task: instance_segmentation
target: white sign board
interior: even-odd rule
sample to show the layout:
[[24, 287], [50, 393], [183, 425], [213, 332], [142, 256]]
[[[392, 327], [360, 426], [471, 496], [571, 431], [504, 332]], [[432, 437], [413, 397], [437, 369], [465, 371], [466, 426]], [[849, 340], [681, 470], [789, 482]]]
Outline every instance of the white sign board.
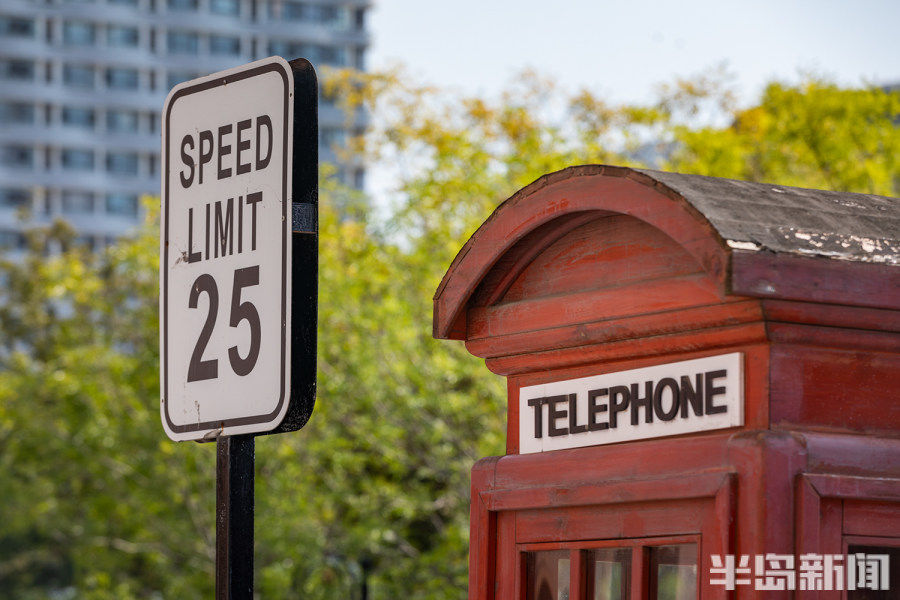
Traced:
[[283, 58], [273, 57], [177, 85], [168, 95], [163, 111], [160, 293], [161, 381], [161, 417], [167, 435], [174, 440], [195, 440], [217, 436], [269, 431], [279, 425], [289, 405], [290, 378], [291, 169], [294, 84], [291, 67]]
[[742, 353], [730, 354], [703, 358], [520, 388], [519, 396], [519, 450], [522, 454], [667, 436], [740, 426], [744, 423]]

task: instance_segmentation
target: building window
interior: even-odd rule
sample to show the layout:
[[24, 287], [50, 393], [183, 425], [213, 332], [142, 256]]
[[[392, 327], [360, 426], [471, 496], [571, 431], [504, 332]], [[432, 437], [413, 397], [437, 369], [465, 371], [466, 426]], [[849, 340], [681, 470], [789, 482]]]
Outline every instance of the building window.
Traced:
[[95, 114], [93, 109], [78, 107], [73, 107], [65, 106], [62, 111], [62, 123], [67, 126], [78, 127], [88, 129], [93, 129], [95, 122]]
[[86, 234], [75, 237], [74, 246], [82, 248], [90, 252], [93, 252], [99, 249], [101, 238]]
[[337, 24], [340, 20], [340, 14], [337, 7], [328, 5], [310, 5], [312, 21], [323, 24]]
[[116, 110], [112, 110], [107, 113], [107, 129], [109, 132], [122, 133], [131, 133], [138, 131], [138, 115], [135, 111]]
[[211, 54], [220, 55], [236, 55], [240, 53], [240, 39], [236, 37], [217, 35], [213, 35], [209, 37], [210, 51]]
[[86, 22], [72, 21], [68, 21], [63, 24], [63, 40], [66, 45], [75, 45], [79, 46], [90, 45], [94, 43], [96, 35], [96, 29], [94, 25]]
[[240, 11], [240, 5], [238, 0], [210, 0], [210, 12], [215, 14], [235, 16], [239, 15]]
[[309, 20], [308, 12], [310, 7], [308, 5], [298, 2], [292, 2], [288, 1], [283, 3], [273, 2], [270, 5], [270, 17], [277, 19], [283, 19], [293, 21]]
[[0, 122], [7, 124], [32, 124], [35, 120], [35, 109], [33, 105], [27, 103], [15, 102], [0, 103]]
[[0, 76], [6, 79], [23, 80], [33, 80], [35, 73], [35, 66], [33, 62], [25, 60], [11, 59], [0, 62]]
[[84, 214], [89, 214], [94, 212], [94, 206], [93, 196], [90, 192], [75, 191], [64, 191], [62, 195], [62, 212], [69, 215]]
[[30, 201], [30, 194], [27, 189], [19, 188], [0, 188], [0, 207], [11, 208], [18, 208], [28, 205]]
[[138, 196], [134, 194], [122, 193], [111, 193], [106, 196], [106, 200], [105, 204], [107, 213], [113, 215], [132, 217], [138, 216]]
[[19, 146], [13, 145], [0, 148], [0, 162], [5, 165], [14, 167], [31, 168], [34, 162], [34, 153], [32, 148], [25, 146]]
[[345, 54], [342, 48], [332, 47], [334, 46], [317, 46], [315, 54], [317, 60], [322, 63], [338, 66], [343, 66], [345, 63]]
[[170, 10], [185, 11], [196, 11], [198, 7], [198, 0], [167, 0], [167, 5]]
[[26, 246], [26, 240], [24, 235], [20, 232], [8, 230], [0, 230], [0, 248], [7, 249], [24, 249]]
[[327, 148], [340, 147], [344, 145], [346, 138], [346, 133], [343, 129], [330, 127], [325, 127], [320, 130], [320, 143]]
[[274, 40], [269, 42], [269, 55], [276, 55], [291, 59], [303, 56], [308, 56], [307, 47], [303, 44], [296, 42], [292, 42], [284, 40]]
[[139, 86], [139, 78], [137, 69], [117, 68], [110, 68], [106, 70], [106, 79], [107, 87], [111, 89], [126, 90], [136, 90]]
[[35, 33], [35, 24], [34, 20], [20, 17], [8, 16], [2, 16], [0, 19], [0, 36], [7, 37], [34, 37]]
[[197, 76], [189, 72], [176, 72], [168, 72], [167, 79], [168, 88], [172, 88], [176, 85], [183, 82], [196, 78]]
[[91, 150], [79, 149], [64, 149], [61, 154], [62, 164], [63, 168], [67, 170], [84, 171], [89, 171], [93, 169], [94, 165], [94, 155]]
[[137, 176], [138, 172], [138, 156], [134, 153], [112, 153], [107, 156], [106, 163], [107, 171], [115, 175]]
[[170, 53], [189, 54], [195, 54], [198, 52], [199, 42], [198, 35], [194, 33], [179, 31], [170, 31], [167, 35], [167, 48]]
[[93, 67], [77, 65], [65, 65], [63, 71], [63, 77], [64, 83], [68, 86], [89, 89], [93, 88], [95, 83], [94, 78], [94, 72]]
[[133, 27], [114, 25], [110, 25], [107, 34], [107, 42], [109, 46], [116, 47], [134, 47], [138, 46], [139, 36], [137, 27]]

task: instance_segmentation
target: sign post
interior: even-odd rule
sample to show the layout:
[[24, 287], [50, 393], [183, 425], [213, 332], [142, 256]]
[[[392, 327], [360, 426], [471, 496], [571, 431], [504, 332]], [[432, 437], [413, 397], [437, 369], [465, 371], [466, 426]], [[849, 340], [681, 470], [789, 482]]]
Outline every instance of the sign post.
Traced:
[[161, 419], [165, 432], [172, 440], [217, 441], [216, 598], [252, 598], [253, 550], [254, 436], [299, 430], [310, 418], [315, 399], [318, 248], [317, 199], [317, 82], [310, 62], [273, 57], [180, 84], [169, 93], [163, 110], [160, 290]]

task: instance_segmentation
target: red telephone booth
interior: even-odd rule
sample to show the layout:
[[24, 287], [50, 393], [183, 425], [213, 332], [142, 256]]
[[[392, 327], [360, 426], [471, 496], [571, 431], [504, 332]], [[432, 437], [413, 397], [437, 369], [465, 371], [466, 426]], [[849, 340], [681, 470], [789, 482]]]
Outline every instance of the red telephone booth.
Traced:
[[[900, 265], [900, 212], [897, 199], [605, 166], [580, 166], [546, 175], [506, 200], [465, 244], [443, 279], [434, 298], [434, 336], [465, 341], [467, 349], [508, 382], [507, 455], [479, 460], [472, 473], [469, 599], [533, 600], [737, 598], [900, 598]], [[891, 577], [892, 592], [865, 584]]]

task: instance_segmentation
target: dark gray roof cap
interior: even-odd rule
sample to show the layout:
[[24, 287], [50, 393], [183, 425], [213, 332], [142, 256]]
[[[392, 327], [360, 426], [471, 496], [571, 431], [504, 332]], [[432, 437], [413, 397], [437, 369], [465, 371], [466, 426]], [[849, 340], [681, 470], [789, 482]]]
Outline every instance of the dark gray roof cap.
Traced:
[[634, 169], [677, 194], [703, 215], [731, 248], [754, 251], [768, 251], [873, 263], [900, 264], [900, 199], [882, 196], [801, 188], [641, 169]]

